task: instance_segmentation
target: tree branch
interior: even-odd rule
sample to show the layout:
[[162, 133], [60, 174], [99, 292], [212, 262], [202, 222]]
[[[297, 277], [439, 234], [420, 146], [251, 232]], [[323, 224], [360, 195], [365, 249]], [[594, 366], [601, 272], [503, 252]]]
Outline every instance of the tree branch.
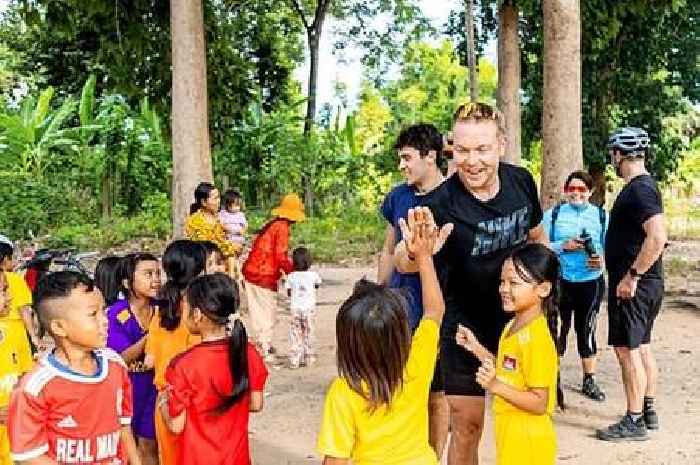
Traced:
[[296, 11], [300, 18], [304, 26], [307, 31], [312, 27], [308, 22], [305, 14], [303, 8], [299, 2], [299, 0], [290, 0], [292, 6]]
[[313, 24], [314, 30], [318, 32], [321, 28], [323, 22], [327, 13], [330, 4], [330, 0], [318, 0], [318, 2], [316, 10]]

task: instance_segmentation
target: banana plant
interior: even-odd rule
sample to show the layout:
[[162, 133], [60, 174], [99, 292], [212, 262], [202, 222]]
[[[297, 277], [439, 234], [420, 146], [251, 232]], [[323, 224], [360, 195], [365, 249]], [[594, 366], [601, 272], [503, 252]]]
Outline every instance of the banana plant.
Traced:
[[75, 111], [77, 104], [73, 98], [66, 98], [59, 108], [55, 110], [51, 110], [51, 104], [54, 94], [54, 89], [50, 87], [41, 93], [37, 101], [30, 97], [24, 100], [18, 113], [0, 113], [0, 134], [4, 148], [2, 158], [3, 164], [10, 164], [18, 167], [21, 173], [43, 177], [50, 156], [56, 151], [76, 151], [79, 142], [73, 135], [73, 128], [66, 128]]

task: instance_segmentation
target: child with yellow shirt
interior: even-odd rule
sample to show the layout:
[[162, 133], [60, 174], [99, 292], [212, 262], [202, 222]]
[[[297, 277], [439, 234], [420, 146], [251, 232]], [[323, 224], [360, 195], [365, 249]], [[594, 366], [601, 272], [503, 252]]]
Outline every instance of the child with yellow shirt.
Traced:
[[420, 208], [408, 214], [416, 218], [415, 232], [407, 245], [418, 265], [423, 293], [424, 316], [412, 338], [407, 315], [407, 302], [397, 291], [363, 280], [358, 282], [352, 295], [340, 308], [336, 323], [338, 377], [332, 383], [327, 394], [317, 449], [324, 458], [324, 465], [347, 465], [352, 460], [354, 465], [438, 465], [437, 456], [429, 444], [428, 425], [428, 400], [438, 348], [439, 328], [444, 311], [444, 303], [433, 264], [432, 253], [437, 233], [428, 223], [426, 209]]
[[0, 320], [7, 324], [14, 337], [13, 341], [17, 355], [25, 363], [29, 363], [33, 360], [29, 337], [31, 336], [33, 342], [38, 348], [39, 342], [33, 323], [32, 300], [31, 292], [23, 277], [13, 271], [13, 247], [10, 242], [0, 241], [0, 273], [4, 273], [6, 280], [11, 301], [6, 311], [0, 313]]
[[[23, 332], [19, 334], [8, 320], [3, 318], [0, 322], [0, 465], [13, 465], [10, 455], [10, 449], [6, 426], [8, 406], [10, 395], [20, 376], [29, 371], [33, 365], [31, 357], [20, 357], [18, 349], [21, 345], [17, 340], [23, 338], [26, 344], [26, 333]], [[0, 313], [6, 313], [11, 308], [11, 299], [9, 291], [9, 284], [5, 274], [0, 271]]]
[[515, 315], [506, 326], [501, 336], [496, 357], [481, 345], [469, 328], [459, 325], [456, 337], [457, 343], [474, 354], [482, 362], [476, 376], [478, 383], [494, 396], [493, 407], [495, 425], [497, 465], [553, 465], [556, 460], [556, 437], [552, 418], [556, 397], [556, 388], [558, 369], [558, 358], [555, 344], [548, 326], [548, 317], [557, 312], [559, 268], [557, 256], [548, 248], [540, 244], [529, 244], [517, 250], [503, 264], [499, 289], [504, 310]]

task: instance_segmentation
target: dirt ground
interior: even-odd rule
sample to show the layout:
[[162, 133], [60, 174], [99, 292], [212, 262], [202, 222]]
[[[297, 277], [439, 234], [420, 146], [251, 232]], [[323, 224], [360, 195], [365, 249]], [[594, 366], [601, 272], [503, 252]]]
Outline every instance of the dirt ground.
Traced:
[[[569, 349], [562, 362], [562, 377], [569, 409], [555, 414], [558, 439], [558, 463], [570, 465], [612, 464], [659, 465], [696, 465], [700, 463], [700, 344], [700, 299], [688, 297], [668, 297], [657, 323], [653, 341], [660, 369], [658, 408], [661, 424], [661, 431], [651, 434], [651, 440], [643, 443], [613, 444], [600, 442], [594, 438], [595, 429], [614, 422], [624, 410], [624, 400], [619, 371], [612, 348], [607, 346], [607, 320], [604, 307], [599, 322], [599, 344], [601, 348], [598, 379], [609, 398], [601, 404], [584, 398], [578, 391], [581, 374], [572, 331]], [[350, 268], [320, 268], [324, 284], [319, 291], [318, 322], [318, 339], [319, 359], [315, 366], [292, 370], [285, 367], [271, 368], [263, 412], [251, 417], [252, 456], [256, 465], [302, 465], [321, 464], [315, 449], [325, 390], [335, 374], [334, 322], [337, 309], [350, 292], [353, 283], [363, 276], [374, 278], [374, 269], [367, 267]], [[274, 335], [277, 347], [283, 351], [288, 348], [287, 333], [288, 311], [284, 309]], [[491, 431], [486, 430], [481, 445], [481, 464], [495, 464]]]

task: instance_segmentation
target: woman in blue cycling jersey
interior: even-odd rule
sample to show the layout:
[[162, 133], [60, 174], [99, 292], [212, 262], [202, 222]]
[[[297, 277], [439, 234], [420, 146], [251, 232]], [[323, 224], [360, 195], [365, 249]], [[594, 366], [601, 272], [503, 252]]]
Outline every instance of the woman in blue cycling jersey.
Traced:
[[565, 201], [544, 213], [543, 226], [549, 237], [553, 249], [559, 256], [562, 270], [560, 314], [562, 319], [562, 326], [559, 337], [558, 346], [560, 356], [565, 353], [568, 334], [573, 316], [578, 351], [582, 361], [583, 374], [582, 393], [595, 401], [604, 401], [605, 395], [595, 381], [596, 355], [597, 351], [596, 338], [597, 319], [605, 288], [602, 259], [607, 222], [607, 214], [603, 209], [588, 202], [592, 192], [593, 180], [586, 171], [576, 171], [569, 175], [564, 185]]

